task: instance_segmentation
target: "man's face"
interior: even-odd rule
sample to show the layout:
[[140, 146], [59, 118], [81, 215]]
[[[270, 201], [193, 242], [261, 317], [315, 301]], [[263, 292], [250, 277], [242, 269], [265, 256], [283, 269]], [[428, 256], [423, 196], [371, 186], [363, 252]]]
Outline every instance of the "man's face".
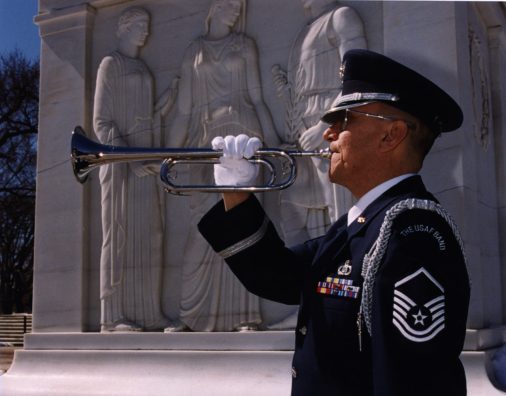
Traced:
[[[343, 130], [343, 122], [339, 121], [334, 124], [324, 132], [324, 139], [330, 143], [330, 149], [333, 154], [331, 160], [329, 172], [329, 178], [331, 182], [345, 186], [353, 193], [360, 190], [361, 185], [366, 184], [378, 164], [378, 150], [383, 130], [388, 124], [384, 121], [360, 115], [351, 111], [347, 113], [347, 123]], [[351, 109], [369, 113], [378, 114], [382, 114], [381, 104], [377, 103], [373, 103]]]

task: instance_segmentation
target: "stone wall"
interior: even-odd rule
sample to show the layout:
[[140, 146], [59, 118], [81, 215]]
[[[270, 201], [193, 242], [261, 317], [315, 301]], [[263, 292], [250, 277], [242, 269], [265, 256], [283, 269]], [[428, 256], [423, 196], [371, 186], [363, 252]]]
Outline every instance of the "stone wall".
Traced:
[[[116, 21], [123, 10], [131, 6], [141, 6], [151, 14], [151, 33], [140, 55], [153, 73], [156, 95], [161, 94], [181, 72], [182, 55], [190, 42], [203, 33], [210, 0], [130, 0], [40, 0], [40, 13], [35, 19], [41, 31], [41, 82], [36, 223], [34, 303], [34, 332], [73, 331], [98, 331], [100, 322], [99, 269], [101, 241], [100, 190], [97, 173], [91, 174], [89, 182], [82, 186], [75, 181], [69, 162], [70, 133], [76, 125], [82, 125], [92, 137], [92, 113], [97, 69], [102, 58], [116, 48]], [[388, 55], [420, 71], [448, 91], [464, 107], [465, 121], [460, 131], [442, 136], [427, 159], [422, 175], [428, 186], [456, 218], [465, 242], [473, 286], [468, 328], [481, 329], [500, 326], [505, 320], [506, 278], [504, 240], [506, 233], [506, 197], [504, 152], [506, 148], [504, 103], [506, 84], [504, 71], [506, 62], [505, 9], [501, 3], [435, 2], [345, 2], [339, 4], [353, 6], [364, 23], [368, 48]], [[286, 68], [291, 44], [306, 20], [301, 2], [292, 0], [249, 0], [247, 13], [246, 34], [256, 41], [263, 97], [278, 131], [283, 128], [284, 110], [272, 82], [271, 69], [274, 63]], [[185, 198], [166, 195], [165, 202], [167, 207], [165, 244], [166, 250], [162, 301], [165, 314], [174, 319], [178, 314], [181, 264], [184, 253], [182, 247], [189, 231], [187, 222], [188, 202]], [[276, 321], [288, 312], [286, 307], [263, 300], [261, 307], [266, 322]], [[270, 215], [279, 223], [279, 193], [269, 193], [264, 196], [264, 203]], [[162, 122], [162, 130], [168, 130], [175, 115], [169, 113]]]

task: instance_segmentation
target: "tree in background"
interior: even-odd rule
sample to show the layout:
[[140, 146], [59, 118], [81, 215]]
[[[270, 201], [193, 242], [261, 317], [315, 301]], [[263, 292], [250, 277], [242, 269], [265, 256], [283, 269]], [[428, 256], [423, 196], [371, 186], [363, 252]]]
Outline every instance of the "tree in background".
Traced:
[[35, 189], [36, 167], [36, 137], [38, 125], [38, 108], [39, 70], [38, 61], [30, 61], [20, 51], [16, 50], [8, 54], [0, 57], [0, 312], [6, 313], [31, 311], [33, 260]]

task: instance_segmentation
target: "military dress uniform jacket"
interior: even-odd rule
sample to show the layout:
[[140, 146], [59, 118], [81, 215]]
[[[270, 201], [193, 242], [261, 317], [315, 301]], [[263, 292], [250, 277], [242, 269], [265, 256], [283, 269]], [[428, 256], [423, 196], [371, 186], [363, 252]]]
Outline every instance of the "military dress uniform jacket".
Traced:
[[400, 182], [371, 203], [358, 219], [347, 227], [347, 215], [340, 218], [330, 229], [326, 235], [291, 248], [285, 246], [254, 196], [226, 213], [221, 201], [209, 211], [200, 222], [199, 229], [215, 250], [224, 257], [232, 270], [249, 291], [261, 297], [286, 304], [300, 304], [292, 371], [292, 395], [343, 395], [408, 396], [425, 395], [458, 396], [466, 394], [465, 374], [459, 358], [464, 343], [469, 295], [469, 282], [461, 242], [452, 223], [436, 204], [435, 199], [425, 188], [419, 176], [414, 176]]

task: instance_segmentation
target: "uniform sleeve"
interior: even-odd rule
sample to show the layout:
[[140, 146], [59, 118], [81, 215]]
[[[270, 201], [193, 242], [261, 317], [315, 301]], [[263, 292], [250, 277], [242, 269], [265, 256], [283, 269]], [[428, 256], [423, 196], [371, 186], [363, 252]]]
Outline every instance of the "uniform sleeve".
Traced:
[[199, 224], [199, 230], [215, 251], [223, 257], [234, 273], [249, 291], [263, 298], [287, 304], [299, 304], [304, 276], [311, 262], [318, 245], [318, 240], [311, 241], [290, 249], [285, 246], [256, 198], [252, 196], [249, 200], [229, 211], [225, 212], [222, 200], [215, 205], [203, 218]]
[[406, 211], [395, 219], [384, 257], [375, 279], [372, 316], [372, 345], [375, 396], [418, 395], [465, 395], [465, 376], [459, 357], [464, 343], [469, 296], [469, 283], [463, 253], [451, 227], [439, 214], [425, 210], [416, 209]]

